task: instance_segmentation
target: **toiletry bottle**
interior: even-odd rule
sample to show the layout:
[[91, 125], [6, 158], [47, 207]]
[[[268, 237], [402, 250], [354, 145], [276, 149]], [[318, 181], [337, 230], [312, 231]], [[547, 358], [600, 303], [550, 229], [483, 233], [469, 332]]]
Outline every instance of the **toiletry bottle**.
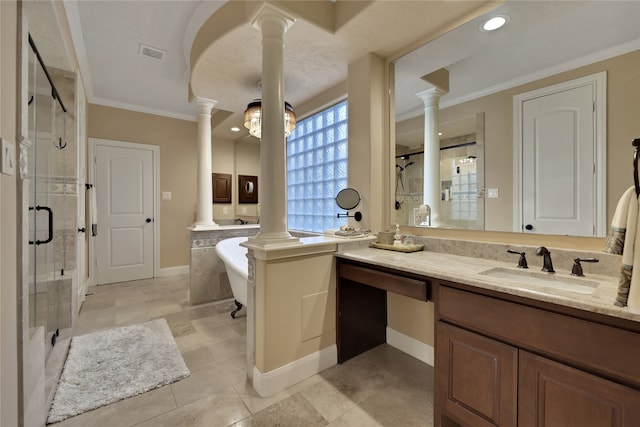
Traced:
[[396, 231], [394, 237], [394, 241], [393, 245], [396, 246], [402, 246], [402, 237], [400, 233], [399, 224], [396, 224]]

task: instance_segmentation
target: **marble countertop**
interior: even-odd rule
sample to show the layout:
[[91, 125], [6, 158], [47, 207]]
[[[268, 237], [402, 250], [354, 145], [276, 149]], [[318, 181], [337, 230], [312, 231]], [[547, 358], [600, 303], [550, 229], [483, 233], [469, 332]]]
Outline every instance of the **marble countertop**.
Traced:
[[[617, 307], [613, 304], [616, 295], [618, 276], [605, 276], [585, 273], [586, 278], [570, 276], [569, 272], [554, 272], [549, 286], [541, 286], [537, 284], [528, 284], [526, 279], [516, 280], [482, 274], [498, 268], [500, 273], [540, 276], [543, 280], [548, 273], [539, 272], [539, 267], [533, 267], [526, 270], [518, 269], [515, 262], [507, 262], [435, 252], [424, 251], [409, 253], [362, 247], [361, 248], [347, 249], [336, 254], [340, 258], [348, 259], [454, 282], [513, 295], [640, 322], [640, 314], [631, 312], [626, 308]], [[594, 286], [596, 290], [589, 294], [565, 290], [553, 285], [553, 280], [569, 284], [568, 289], [573, 284]]]

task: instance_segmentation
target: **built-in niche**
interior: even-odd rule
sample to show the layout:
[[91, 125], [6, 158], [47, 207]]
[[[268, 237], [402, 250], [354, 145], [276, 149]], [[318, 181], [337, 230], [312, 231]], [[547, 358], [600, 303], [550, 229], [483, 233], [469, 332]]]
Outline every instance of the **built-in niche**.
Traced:
[[239, 187], [239, 203], [258, 203], [258, 176], [238, 175]]

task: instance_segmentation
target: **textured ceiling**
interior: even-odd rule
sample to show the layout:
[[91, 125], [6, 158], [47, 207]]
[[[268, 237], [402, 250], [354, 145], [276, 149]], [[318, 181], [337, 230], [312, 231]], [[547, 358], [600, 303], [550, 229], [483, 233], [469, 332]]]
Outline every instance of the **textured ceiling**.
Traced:
[[[240, 125], [243, 110], [249, 101], [260, 96], [261, 33], [249, 25], [249, 20], [212, 41], [193, 71], [188, 66], [194, 40], [211, 15], [220, 16], [228, 2], [223, 1], [153, 0], [134, 1], [96, 0], [64, 0], [64, 10], [68, 19], [90, 102], [193, 120], [198, 112], [196, 106], [189, 102], [189, 82], [195, 94], [218, 101], [214, 118], [214, 138], [237, 139], [228, 129], [233, 125]], [[443, 98], [443, 104], [509, 81], [538, 73], [541, 67], [549, 69], [590, 54], [595, 49], [606, 49], [632, 39], [636, 49], [640, 48], [640, 1], [536, 1], [509, 1], [500, 7], [512, 16], [508, 27], [490, 36], [477, 31], [478, 20], [445, 35], [397, 61], [397, 74], [403, 82], [398, 88], [398, 113], [409, 114], [417, 107], [415, 93], [429, 86], [417, 77], [444, 66], [451, 72], [452, 93]], [[285, 97], [294, 107], [346, 79], [348, 65], [370, 51], [384, 58], [395, 55], [415, 43], [441, 33], [464, 15], [490, 4], [482, 1], [421, 1], [385, 0], [362, 2], [317, 0], [280, 3], [298, 7], [298, 19], [285, 36]], [[25, 0], [24, 5], [36, 42], [48, 66], [69, 70], [68, 56], [57, 29], [58, 19], [50, 0]], [[309, 5], [334, 8], [334, 30], [329, 30], [311, 15], [304, 17], [314, 9]], [[140, 43], [166, 51], [164, 60], [151, 59], [138, 54]]]

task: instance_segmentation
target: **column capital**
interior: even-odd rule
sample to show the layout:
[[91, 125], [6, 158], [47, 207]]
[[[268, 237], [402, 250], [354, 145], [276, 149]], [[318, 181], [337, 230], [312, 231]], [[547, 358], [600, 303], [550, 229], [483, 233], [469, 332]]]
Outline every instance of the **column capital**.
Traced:
[[266, 29], [264, 26], [265, 22], [280, 24], [282, 29], [282, 35], [294, 24], [296, 20], [295, 16], [276, 6], [265, 1], [258, 9], [251, 21], [251, 26], [259, 30], [263, 30], [263, 36]]
[[206, 114], [210, 115], [212, 110], [217, 103], [217, 101], [201, 97], [196, 97], [196, 102], [199, 107], [199, 113], [202, 114]]
[[424, 103], [425, 107], [429, 107], [438, 106], [438, 103], [441, 96], [446, 94], [447, 92], [441, 90], [436, 87], [434, 87], [424, 91], [416, 93], [416, 96], [420, 98]]

